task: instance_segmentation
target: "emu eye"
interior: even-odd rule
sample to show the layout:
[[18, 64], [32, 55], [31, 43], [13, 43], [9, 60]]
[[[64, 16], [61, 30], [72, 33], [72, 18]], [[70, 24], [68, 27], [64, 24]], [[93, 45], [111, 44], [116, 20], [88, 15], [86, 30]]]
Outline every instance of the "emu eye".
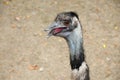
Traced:
[[65, 26], [69, 25], [69, 21], [64, 21], [64, 25], [67, 25]]

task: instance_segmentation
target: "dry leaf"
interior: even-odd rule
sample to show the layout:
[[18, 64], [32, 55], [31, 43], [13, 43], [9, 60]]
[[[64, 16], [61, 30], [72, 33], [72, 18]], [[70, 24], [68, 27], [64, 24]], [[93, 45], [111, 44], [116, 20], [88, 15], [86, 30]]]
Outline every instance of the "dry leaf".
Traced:
[[17, 26], [16, 24], [12, 24], [11, 28], [15, 29]]
[[38, 70], [39, 68], [39, 66], [37, 65], [31, 65], [27, 68], [30, 70]]
[[30, 18], [30, 15], [28, 15], [27, 14], [26, 19]]

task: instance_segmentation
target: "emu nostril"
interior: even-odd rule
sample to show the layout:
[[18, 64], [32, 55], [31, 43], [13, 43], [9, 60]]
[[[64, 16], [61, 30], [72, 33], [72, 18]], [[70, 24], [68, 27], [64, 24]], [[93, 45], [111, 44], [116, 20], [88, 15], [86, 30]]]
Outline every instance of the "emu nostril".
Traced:
[[44, 29], [44, 31], [49, 31], [46, 29]]

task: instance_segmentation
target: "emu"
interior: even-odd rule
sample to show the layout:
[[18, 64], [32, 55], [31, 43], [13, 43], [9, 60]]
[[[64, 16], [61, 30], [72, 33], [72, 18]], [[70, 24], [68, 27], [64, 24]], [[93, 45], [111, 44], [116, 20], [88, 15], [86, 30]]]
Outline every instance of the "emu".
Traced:
[[69, 47], [70, 57], [70, 63], [72, 72], [71, 79], [74, 80], [90, 80], [89, 75], [89, 69], [87, 64], [86, 63], [85, 59], [83, 46], [83, 42], [82, 27], [78, 16], [77, 13], [71, 11], [69, 12], [63, 12], [58, 14], [54, 21], [45, 31], [49, 32], [48, 33], [48, 37], [53, 36], [57, 36], [61, 37], [65, 39]]

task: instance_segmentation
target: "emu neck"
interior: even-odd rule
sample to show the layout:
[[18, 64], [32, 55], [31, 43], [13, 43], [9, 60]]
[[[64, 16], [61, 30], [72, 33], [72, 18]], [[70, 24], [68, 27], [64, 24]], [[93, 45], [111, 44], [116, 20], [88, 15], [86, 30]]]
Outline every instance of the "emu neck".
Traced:
[[[70, 54], [71, 56], [75, 56], [76, 54], [76, 56], [80, 54], [83, 54], [83, 43], [82, 36], [79, 35], [81, 34], [75, 33], [71, 34], [67, 39], [67, 41], [69, 48]], [[72, 58], [72, 60], [73, 60], [73, 59]]]
[[73, 31], [67, 38], [67, 42], [69, 47], [70, 53], [71, 56], [79, 54], [82, 54], [83, 50], [83, 43], [82, 32], [80, 24], [79, 24], [75, 30], [73, 30]]
[[79, 24], [76, 29], [73, 30], [73, 31], [66, 39], [69, 47], [70, 55], [71, 68], [74, 69], [76, 68], [77, 70], [79, 68], [84, 60], [84, 54], [83, 45], [82, 32], [81, 27]]

